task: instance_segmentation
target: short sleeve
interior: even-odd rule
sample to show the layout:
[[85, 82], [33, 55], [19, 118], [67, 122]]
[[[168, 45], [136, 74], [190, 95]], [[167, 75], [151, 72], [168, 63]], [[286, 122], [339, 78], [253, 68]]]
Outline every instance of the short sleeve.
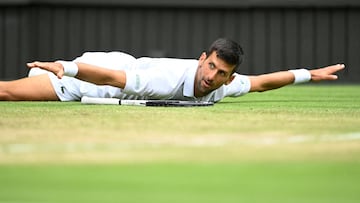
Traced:
[[225, 91], [224, 90], [225, 96], [232, 97], [236, 97], [241, 96], [248, 93], [250, 91], [251, 85], [249, 77], [244, 75], [236, 74], [235, 72], [235, 77], [233, 81], [228, 85], [224, 85]]
[[207, 99], [211, 99], [209, 100], [217, 102], [219, 101], [225, 97], [238, 97], [244, 95], [250, 91], [251, 84], [250, 81], [249, 77], [244, 75], [240, 75], [235, 73], [235, 77], [233, 81], [229, 84], [228, 85], [224, 85], [215, 91], [213, 95], [210, 95], [212, 96]]

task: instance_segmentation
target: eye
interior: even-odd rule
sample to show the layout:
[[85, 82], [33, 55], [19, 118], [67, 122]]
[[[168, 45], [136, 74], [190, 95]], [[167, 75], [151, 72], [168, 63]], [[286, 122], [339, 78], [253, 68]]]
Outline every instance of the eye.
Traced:
[[212, 63], [209, 63], [209, 67], [210, 69], [214, 69], [215, 67], [216, 66]]
[[224, 77], [226, 76], [226, 72], [224, 71], [219, 71], [219, 75], [220, 75]]

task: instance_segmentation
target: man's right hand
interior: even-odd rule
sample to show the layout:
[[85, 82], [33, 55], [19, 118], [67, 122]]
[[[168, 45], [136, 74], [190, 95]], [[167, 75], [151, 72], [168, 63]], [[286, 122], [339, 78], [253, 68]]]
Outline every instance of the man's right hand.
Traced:
[[44, 62], [34, 61], [36, 62], [27, 63], [27, 67], [30, 68], [38, 68], [49, 71], [53, 73], [60, 79], [64, 76], [64, 68], [61, 63], [53, 62]]

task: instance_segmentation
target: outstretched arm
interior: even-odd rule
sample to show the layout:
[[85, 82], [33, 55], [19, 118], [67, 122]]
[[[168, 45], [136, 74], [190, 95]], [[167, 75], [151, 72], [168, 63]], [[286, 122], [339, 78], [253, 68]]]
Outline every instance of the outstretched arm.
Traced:
[[[126, 83], [126, 75], [124, 71], [118, 70], [112, 70], [92, 65], [83, 63], [76, 63], [78, 69], [74, 72], [72, 71], [73, 76], [81, 80], [93, 83], [99, 85], [109, 85], [121, 88], [124, 88]], [[56, 62], [34, 62], [26, 64], [30, 68], [37, 67], [51, 72], [55, 74], [58, 78], [62, 78], [66, 73], [66, 69], [64, 72], [64, 67], [62, 63]], [[69, 62], [74, 65], [74, 62]]]
[[[250, 92], [261, 92], [265, 91], [279, 88], [288, 85], [293, 84], [295, 80], [295, 76], [292, 72], [288, 71], [281, 71], [277, 72], [255, 76], [249, 76], [251, 85]], [[335, 73], [345, 68], [345, 64], [336, 64], [338, 65], [327, 66], [327, 67], [309, 70], [311, 77], [310, 81], [319, 82], [317, 81], [332, 80], [336, 80], [338, 77]]]

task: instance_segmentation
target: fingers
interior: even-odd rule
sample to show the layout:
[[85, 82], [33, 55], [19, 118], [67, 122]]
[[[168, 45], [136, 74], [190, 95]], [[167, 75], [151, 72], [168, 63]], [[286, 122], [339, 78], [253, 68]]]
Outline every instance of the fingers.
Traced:
[[44, 62], [34, 61], [36, 62], [27, 63], [27, 66], [30, 68], [35, 68], [35, 67], [52, 72], [53, 73], [60, 79], [61, 79], [64, 73], [62, 65], [58, 63], [50, 62]]
[[25, 64], [27, 65], [27, 67], [31, 68], [38, 67], [35, 65], [39, 62], [36, 61], [34, 62], [29, 63]]
[[50, 66], [46, 64], [49, 64], [45, 62], [34, 61], [36, 62], [27, 63], [27, 65], [29, 68], [33, 68], [37, 67], [39, 68], [46, 69], [48, 69], [46, 68]]
[[339, 71], [345, 68], [345, 65], [343, 64], [335, 64], [337, 65], [333, 65], [322, 68], [310, 70], [311, 76], [311, 81], [318, 82], [318, 81], [331, 80], [337, 80], [338, 78], [339, 77], [335, 74]]
[[326, 79], [324, 80], [337, 80], [338, 78], [338, 76], [336, 75], [328, 75]]
[[345, 68], [345, 65], [343, 64], [337, 64], [333, 66], [330, 67], [333, 67], [334, 71], [336, 72], [341, 70]]
[[63, 79], [62, 78], [64, 75], [64, 71], [65, 70], [61, 69], [56, 73], [56, 75], [59, 79]]
[[322, 69], [323, 70], [319, 69], [319, 73], [323, 74], [324, 76], [328, 76], [327, 78], [330, 80], [335, 80], [339, 77], [337, 75], [333, 75], [337, 72], [345, 68], [345, 65], [343, 64], [338, 64], [330, 66], [329, 66]]
[[325, 68], [327, 74], [333, 74], [345, 68], [345, 65], [343, 64], [335, 64], [337, 65], [330, 66]]
[[330, 68], [327, 73], [328, 75], [328, 80], [334, 80], [338, 79], [338, 76], [334, 74], [337, 72], [345, 68], [345, 65], [343, 64], [337, 64], [335, 65], [330, 67]]

